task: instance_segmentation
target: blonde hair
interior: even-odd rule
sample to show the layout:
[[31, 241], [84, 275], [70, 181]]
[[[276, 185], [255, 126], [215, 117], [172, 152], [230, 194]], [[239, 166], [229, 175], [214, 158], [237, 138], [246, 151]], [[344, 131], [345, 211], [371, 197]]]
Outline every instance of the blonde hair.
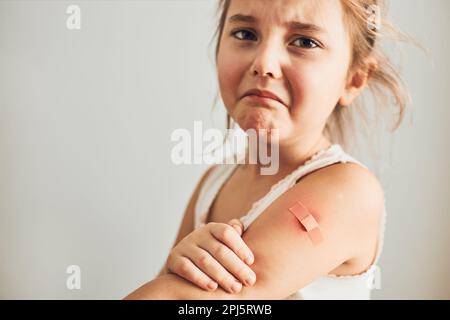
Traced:
[[[417, 43], [413, 38], [397, 30], [386, 18], [388, 10], [387, 0], [341, 0], [344, 13], [344, 23], [349, 33], [352, 45], [352, 57], [349, 72], [361, 68], [371, 76], [367, 84], [373, 99], [375, 109], [373, 111], [377, 117], [387, 111], [392, 111], [392, 105], [397, 112], [392, 118], [395, 124], [390, 131], [394, 132], [400, 125], [405, 115], [406, 104], [410, 99], [405, 86], [397, 69], [384, 52], [380, 45], [380, 40], [388, 38], [400, 41]], [[370, 133], [370, 125], [368, 117], [369, 110], [363, 93], [350, 105], [345, 107], [338, 104], [329, 117], [324, 129], [324, 135], [333, 143], [339, 143], [346, 149], [351, 149], [358, 145], [357, 137], [364, 136], [368, 139], [374, 135]], [[219, 0], [217, 11], [219, 17], [218, 24], [213, 37], [217, 37], [215, 51], [215, 57], [216, 63], [223, 31], [231, 0]], [[368, 9], [372, 5], [380, 9], [380, 28], [368, 28], [368, 22], [369, 16]], [[371, 69], [366, 68], [369, 57], [376, 61], [377, 68]], [[227, 114], [227, 129], [231, 128], [232, 118]], [[358, 122], [364, 126], [358, 131], [357, 127]], [[393, 98], [393, 103], [389, 103], [390, 98]]]

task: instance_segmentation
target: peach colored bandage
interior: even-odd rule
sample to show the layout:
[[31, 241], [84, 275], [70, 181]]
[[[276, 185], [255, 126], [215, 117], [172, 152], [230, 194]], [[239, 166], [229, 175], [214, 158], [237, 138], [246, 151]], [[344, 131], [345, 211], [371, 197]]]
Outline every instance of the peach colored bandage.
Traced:
[[320, 230], [319, 225], [315, 219], [305, 206], [301, 202], [297, 201], [294, 206], [290, 207], [289, 210], [299, 221], [306, 230], [313, 244], [316, 245], [322, 242], [323, 238]]

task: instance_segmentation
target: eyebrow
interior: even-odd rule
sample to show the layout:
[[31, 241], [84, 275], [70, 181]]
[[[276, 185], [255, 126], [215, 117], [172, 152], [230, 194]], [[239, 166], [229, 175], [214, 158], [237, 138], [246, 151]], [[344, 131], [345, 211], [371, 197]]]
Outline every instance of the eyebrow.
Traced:
[[[306, 23], [295, 21], [291, 21], [284, 24], [290, 29], [296, 30], [307, 31], [317, 33], [326, 34], [327, 32], [322, 28], [316, 25], [310, 23]], [[237, 14], [232, 16], [228, 19], [229, 23], [243, 22], [252, 23], [257, 23], [258, 19], [250, 15]]]

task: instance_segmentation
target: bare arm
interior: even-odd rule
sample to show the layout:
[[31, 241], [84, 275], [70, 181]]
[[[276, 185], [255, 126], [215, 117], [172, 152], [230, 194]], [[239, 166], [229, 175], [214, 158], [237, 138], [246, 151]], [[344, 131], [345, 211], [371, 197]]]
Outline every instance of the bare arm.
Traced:
[[[244, 240], [255, 255], [255, 263], [251, 266], [258, 279], [255, 285], [243, 288], [241, 292], [235, 294], [227, 293], [221, 289], [211, 292], [204, 291], [175, 275], [168, 274], [157, 278], [138, 289], [127, 297], [127, 299], [283, 299], [317, 278], [325, 275], [343, 263], [360, 254], [362, 248], [370, 247], [378, 233], [378, 224], [384, 202], [384, 196], [378, 183], [366, 173], [339, 165], [342, 170], [338, 170], [336, 166], [323, 169], [321, 173], [311, 174], [276, 200], [252, 223], [243, 235]], [[325, 240], [317, 246], [312, 245], [307, 233], [300, 226], [299, 222], [287, 209], [297, 201], [301, 201], [315, 216], [319, 224]]]
[[175, 274], [169, 274], [171, 273], [162, 275], [147, 283], [125, 298], [127, 300], [178, 300], [189, 299], [187, 300], [196, 299], [204, 300], [213, 299], [219, 299], [223, 300], [228, 299], [237, 299], [236, 295], [228, 293], [221, 288], [220, 287], [214, 291], [205, 291]]

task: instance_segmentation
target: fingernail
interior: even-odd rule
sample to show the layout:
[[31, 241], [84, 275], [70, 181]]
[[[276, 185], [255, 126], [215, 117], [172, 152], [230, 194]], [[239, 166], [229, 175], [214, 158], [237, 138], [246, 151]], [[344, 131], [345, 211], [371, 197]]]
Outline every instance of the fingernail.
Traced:
[[255, 283], [256, 279], [255, 275], [251, 274], [246, 280], [246, 283], [249, 285], [253, 285]]
[[254, 260], [253, 254], [252, 256], [251, 254], [247, 256], [246, 261], [247, 264], [253, 264]]
[[242, 287], [242, 284], [240, 282], [236, 281], [232, 286], [232, 291], [236, 293], [239, 292]]
[[210, 281], [207, 286], [208, 286], [209, 289], [213, 290], [217, 289], [218, 284], [216, 282], [212, 281]]

